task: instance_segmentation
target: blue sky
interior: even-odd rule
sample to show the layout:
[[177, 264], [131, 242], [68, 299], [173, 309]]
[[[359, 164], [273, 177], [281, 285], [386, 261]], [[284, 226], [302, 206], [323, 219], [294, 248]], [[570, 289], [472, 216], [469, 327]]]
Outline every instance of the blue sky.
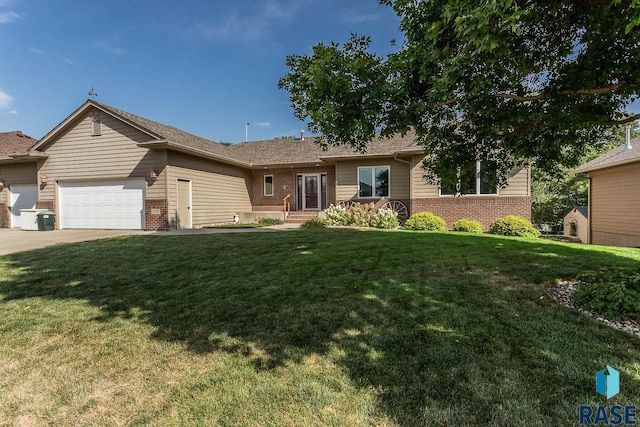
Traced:
[[[346, 42], [351, 32], [372, 36], [374, 49], [380, 54], [389, 52], [391, 39], [401, 39], [398, 29], [399, 20], [390, 8], [382, 6], [375, 0], [218, 0], [213, 1], [175, 0], [108, 0], [102, 1], [0, 0], [0, 132], [19, 130], [39, 139], [86, 101], [90, 88], [95, 87], [98, 101], [215, 141], [240, 142], [245, 140], [245, 124], [249, 122], [249, 140], [257, 140], [297, 134], [306, 126], [293, 116], [287, 92], [277, 89], [277, 80], [286, 73], [285, 57], [292, 54], [309, 54], [316, 43]], [[640, 102], [636, 102], [633, 110], [640, 110]]]
[[39, 139], [86, 101], [90, 88], [95, 87], [98, 101], [216, 141], [239, 142], [245, 140], [245, 124], [249, 122], [249, 140], [257, 140], [297, 134], [306, 126], [293, 116], [286, 91], [277, 89], [277, 80], [286, 73], [285, 59], [287, 55], [310, 53], [312, 46], [319, 42], [345, 42], [352, 32], [372, 36], [375, 50], [384, 55], [390, 48], [390, 40], [398, 37], [398, 19], [390, 8], [379, 5], [376, 0], [218, 0], [214, 1], [170, 0], [112, 0], [102, 1], [0, 0], [0, 132], [19, 130]]

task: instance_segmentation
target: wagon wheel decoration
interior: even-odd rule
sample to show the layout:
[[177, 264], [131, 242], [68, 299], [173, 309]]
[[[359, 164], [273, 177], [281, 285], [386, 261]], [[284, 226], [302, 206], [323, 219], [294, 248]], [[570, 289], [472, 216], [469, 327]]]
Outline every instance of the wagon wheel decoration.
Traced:
[[408, 210], [405, 204], [399, 201], [388, 201], [381, 206], [381, 209], [388, 209], [397, 214], [398, 221], [400, 225], [404, 224], [408, 217]]
[[351, 200], [342, 200], [337, 203], [336, 206], [341, 208], [347, 210], [352, 207], [356, 205], [356, 202], [355, 202]]

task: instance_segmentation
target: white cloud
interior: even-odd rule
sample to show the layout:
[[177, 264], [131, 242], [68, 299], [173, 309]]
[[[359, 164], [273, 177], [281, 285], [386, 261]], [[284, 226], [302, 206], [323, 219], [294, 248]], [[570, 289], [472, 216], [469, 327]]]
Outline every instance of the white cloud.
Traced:
[[36, 54], [42, 54], [45, 52], [40, 49], [33, 47], [29, 48], [30, 51]]
[[8, 94], [7, 92], [2, 89], [0, 89], [0, 109], [1, 109], [5, 110], [10, 108], [13, 101], [13, 97]]
[[341, 21], [347, 23], [356, 23], [371, 22], [376, 21], [380, 19], [380, 14], [363, 14], [356, 12], [358, 11], [350, 10], [344, 12], [341, 16]]
[[257, 122], [259, 123], [255, 123], [254, 125], [260, 127], [267, 127], [271, 126], [271, 123], [269, 122]]
[[0, 24], [4, 24], [13, 22], [21, 18], [17, 13], [9, 11], [10, 12], [0, 12]]
[[8, 111], [3, 113], [3, 114], [16, 115], [18, 114], [16, 110], [12, 110]]
[[252, 6], [250, 10], [237, 8], [226, 12], [221, 20], [196, 22], [187, 29], [187, 35], [219, 40], [234, 39], [254, 40], [262, 38], [273, 25], [289, 22], [294, 19], [299, 10], [317, 0], [264, 0], [260, 5]]
[[69, 59], [67, 58], [63, 58], [62, 60], [66, 63], [70, 65], [75, 66], [75, 63]]

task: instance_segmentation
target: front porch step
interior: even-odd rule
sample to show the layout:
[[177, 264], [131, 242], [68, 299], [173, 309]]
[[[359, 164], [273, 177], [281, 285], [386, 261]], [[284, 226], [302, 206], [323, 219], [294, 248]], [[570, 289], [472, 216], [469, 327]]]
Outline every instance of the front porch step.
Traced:
[[312, 218], [318, 218], [318, 211], [290, 211], [288, 218], [285, 219], [285, 223], [303, 223]]

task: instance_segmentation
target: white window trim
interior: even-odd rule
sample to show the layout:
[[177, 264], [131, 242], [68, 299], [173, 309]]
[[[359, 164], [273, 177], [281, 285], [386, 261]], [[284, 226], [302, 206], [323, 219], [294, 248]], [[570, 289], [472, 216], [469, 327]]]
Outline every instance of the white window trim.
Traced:
[[[391, 169], [390, 165], [369, 165], [367, 166], [359, 166], [357, 169], [357, 189], [358, 199], [372, 199], [391, 198]], [[388, 191], [386, 196], [375, 196], [375, 168], [380, 168], [382, 167], [386, 167], [388, 171]], [[360, 195], [360, 169], [365, 169], [363, 168], [368, 168], [372, 169], [372, 196], [364, 197]]]
[[[263, 195], [266, 197], [273, 197], [275, 193], [274, 188], [275, 183], [274, 182], [274, 176], [275, 175], [272, 174], [268, 175], [263, 175]], [[271, 194], [267, 194], [266, 178], [271, 176]]]
[[[496, 187], [496, 193], [479, 193], [481, 185], [481, 179], [480, 175], [481, 169], [481, 161], [476, 161], [476, 193], [468, 193], [464, 194], [460, 193], [454, 194], [442, 194], [442, 188], [439, 184], [438, 188], [439, 197], [457, 197], [461, 196], [470, 197], [492, 197], [499, 196], [499, 187]], [[458, 178], [458, 182], [460, 181]]]

